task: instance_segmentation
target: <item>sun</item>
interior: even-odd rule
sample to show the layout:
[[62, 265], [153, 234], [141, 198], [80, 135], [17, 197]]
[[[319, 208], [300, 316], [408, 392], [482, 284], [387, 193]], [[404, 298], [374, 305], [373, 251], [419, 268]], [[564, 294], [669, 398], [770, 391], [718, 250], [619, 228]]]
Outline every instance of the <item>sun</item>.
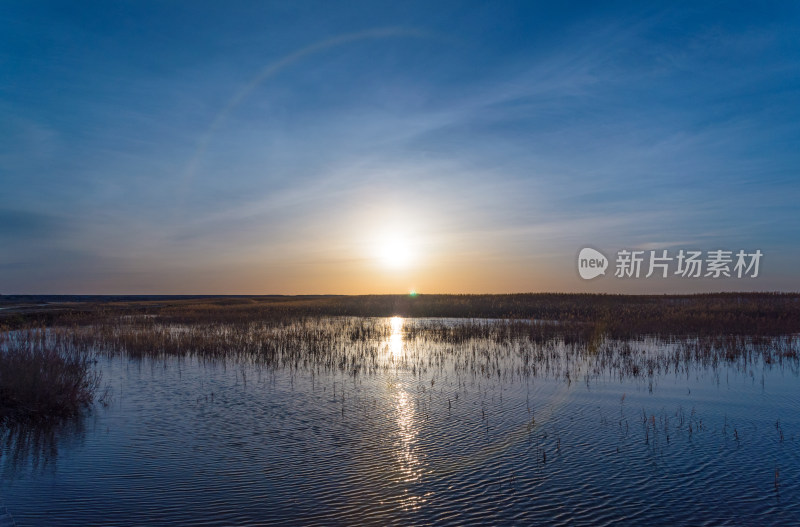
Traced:
[[404, 277], [408, 278], [422, 266], [427, 259], [425, 239], [425, 233], [419, 229], [413, 218], [398, 218], [393, 221], [372, 220], [373, 225], [364, 230], [364, 236], [363, 240], [364, 254], [376, 268], [381, 270], [386, 277], [392, 276], [396, 278]]
[[378, 253], [379, 259], [385, 267], [396, 270], [408, 268], [414, 262], [414, 252], [410, 243], [403, 237], [395, 234], [387, 236], [381, 240]]

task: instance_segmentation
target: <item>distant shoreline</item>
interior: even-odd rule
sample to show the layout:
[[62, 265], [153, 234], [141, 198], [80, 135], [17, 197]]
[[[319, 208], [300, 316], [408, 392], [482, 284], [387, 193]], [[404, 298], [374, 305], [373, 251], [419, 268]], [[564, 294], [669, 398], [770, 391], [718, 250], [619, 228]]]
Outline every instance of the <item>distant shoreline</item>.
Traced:
[[595, 326], [597, 332], [620, 337], [647, 334], [693, 335], [762, 334], [774, 335], [800, 333], [800, 293], [709, 293], [686, 295], [643, 295], [555, 293], [419, 295], [303, 295], [293, 296], [271, 295], [256, 296], [236, 295], [14, 295], [0, 296], [0, 330], [95, 324], [130, 316], [154, 317], [164, 321], [177, 320], [202, 324], [230, 321], [242, 322], [292, 317], [344, 316], [367, 317], [409, 317], [534, 319]]

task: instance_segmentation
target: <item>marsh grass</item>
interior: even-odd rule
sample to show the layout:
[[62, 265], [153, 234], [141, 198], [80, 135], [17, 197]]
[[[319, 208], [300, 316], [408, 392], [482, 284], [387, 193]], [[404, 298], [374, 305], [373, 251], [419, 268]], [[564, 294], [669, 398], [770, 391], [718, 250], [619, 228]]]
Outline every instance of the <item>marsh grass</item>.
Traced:
[[[125, 317], [114, 321], [69, 328], [52, 328], [45, 331], [50, 346], [92, 353], [140, 358], [193, 357], [215, 361], [233, 360], [257, 363], [272, 368], [286, 368], [292, 370], [339, 371], [352, 376], [381, 372], [391, 368], [405, 368], [420, 376], [431, 370], [438, 372], [451, 370], [458, 375], [505, 379], [535, 377], [561, 378], [570, 382], [600, 377], [652, 379], [663, 374], [687, 374], [696, 367], [715, 369], [725, 366], [747, 371], [754, 366], [799, 368], [800, 342], [796, 336], [751, 336], [731, 335], [668, 338], [649, 336], [623, 340], [612, 338], [583, 323], [570, 324], [542, 321], [466, 319], [405, 319], [399, 349], [392, 349], [393, 327], [387, 318], [310, 316], [287, 316], [260, 320], [209, 324], [185, 319], [180, 323], [165, 321], [153, 316]], [[42, 329], [17, 335], [20, 342], [41, 339]]]
[[69, 417], [78, 414], [80, 410], [93, 402], [100, 384], [100, 375], [93, 368], [91, 354], [66, 345], [64, 340], [52, 339], [43, 331], [29, 331], [12, 335], [6, 334], [0, 337], [0, 422], [15, 422]]
[[[264, 297], [167, 299], [91, 303], [14, 314], [27, 326], [45, 317], [47, 323], [39, 327], [0, 332], [0, 417], [5, 419], [74, 414], [94, 399], [100, 382], [90, 363], [96, 354], [137, 358], [193, 357], [216, 361], [235, 360], [291, 370], [338, 371], [353, 377], [402, 367], [420, 376], [429, 371], [451, 371], [460, 376], [503, 379], [538, 377], [562, 378], [569, 383], [603, 377], [652, 379], [662, 374], [687, 374], [696, 367], [716, 369], [722, 366], [748, 371], [753, 366], [798, 368], [800, 361], [800, 295], [768, 294], [725, 294], [665, 297], [598, 295], [447, 295], [336, 297]], [[387, 315], [434, 317], [404, 319], [399, 348]]]

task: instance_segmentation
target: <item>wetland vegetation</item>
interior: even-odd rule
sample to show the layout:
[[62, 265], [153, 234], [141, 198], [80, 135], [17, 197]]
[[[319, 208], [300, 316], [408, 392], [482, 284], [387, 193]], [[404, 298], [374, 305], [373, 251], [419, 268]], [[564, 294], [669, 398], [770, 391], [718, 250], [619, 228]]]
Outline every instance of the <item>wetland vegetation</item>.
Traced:
[[[729, 294], [678, 296], [555, 295], [271, 297], [0, 298], [0, 381], [2, 486], [0, 492], [21, 524], [86, 524], [97, 519], [190, 524], [201, 514], [211, 523], [325, 523], [331, 516], [345, 522], [395, 524], [540, 521], [549, 523], [684, 520], [697, 517], [717, 523], [783, 521], [797, 514], [800, 468], [796, 392], [800, 367], [800, 294]], [[164, 493], [156, 496], [149, 485], [130, 484], [139, 477], [158, 481]], [[43, 513], [33, 501], [69, 496]], [[739, 488], [722, 486], [734, 470], [741, 475]], [[82, 501], [66, 484], [98, 494]], [[110, 507], [111, 489], [125, 499]], [[731, 499], [759, 505], [730, 508]], [[663, 506], [645, 505], [663, 494]]]

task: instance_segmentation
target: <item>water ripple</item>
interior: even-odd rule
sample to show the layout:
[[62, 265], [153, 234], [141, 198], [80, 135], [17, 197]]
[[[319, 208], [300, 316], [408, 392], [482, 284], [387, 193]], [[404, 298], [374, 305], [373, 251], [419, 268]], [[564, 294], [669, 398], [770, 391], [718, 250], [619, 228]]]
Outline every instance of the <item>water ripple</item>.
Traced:
[[245, 362], [213, 363], [185, 357], [165, 360], [106, 358], [99, 364], [116, 395], [110, 408], [96, 410], [64, 434], [3, 436], [1, 493], [19, 525], [371, 525], [490, 524], [606, 525], [631, 524], [792, 524], [800, 514], [800, 403], [795, 396], [798, 378], [779, 369], [764, 370], [765, 387], [737, 369], [730, 370], [722, 383], [698, 370], [693, 376], [661, 376], [654, 391], [639, 380], [599, 379], [584, 383], [478, 374], [435, 367], [415, 372], [396, 359], [406, 354], [402, 322], [391, 321], [393, 333], [381, 348], [391, 365], [368, 375], [267, 368]]

